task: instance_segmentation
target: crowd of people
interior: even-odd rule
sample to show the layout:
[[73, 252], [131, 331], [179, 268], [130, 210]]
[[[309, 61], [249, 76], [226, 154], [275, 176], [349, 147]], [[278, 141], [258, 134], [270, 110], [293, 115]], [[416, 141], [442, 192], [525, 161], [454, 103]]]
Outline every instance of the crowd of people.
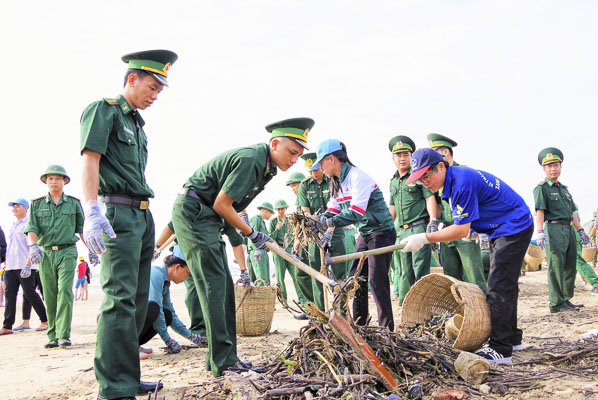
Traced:
[[[83, 202], [63, 192], [70, 179], [63, 167], [51, 164], [41, 177], [49, 193], [29, 202], [22, 199], [9, 203], [17, 220], [10, 230], [3, 279], [6, 284], [6, 308], [2, 335], [28, 326], [31, 307], [36, 311], [49, 338], [45, 348], [70, 347], [73, 300], [86, 300], [91, 271], [82, 256], [78, 267], [75, 243], [80, 239], [88, 247], [90, 264], [101, 263], [100, 282], [104, 295], [98, 320], [94, 369], [99, 386], [98, 399], [127, 399], [161, 388], [161, 383], [141, 382], [140, 360], [152, 351], [141, 346], [158, 334], [172, 354], [180, 351], [181, 346], [168, 332], [168, 327], [198, 346], [207, 348], [204, 367], [217, 377], [227, 370], [251, 370], [251, 363], [240, 360], [237, 352], [234, 288], [223, 235], [227, 238], [241, 273], [236, 285], [270, 284], [268, 241], [276, 244], [317, 271], [322, 267], [320, 247], [313, 243], [306, 250], [295, 243], [286, 214], [290, 208], [310, 216], [323, 231], [320, 245], [333, 256], [401, 244], [403, 250], [369, 256], [358, 269], [358, 261], [330, 265], [328, 275], [337, 281], [358, 273], [363, 278], [351, 304], [355, 323], [365, 325], [369, 319], [368, 292], [374, 298], [379, 326], [394, 330], [392, 297], [400, 306], [413, 283], [430, 272], [431, 265], [442, 265], [446, 275], [477, 285], [485, 293], [490, 310], [492, 330], [488, 345], [477, 353], [492, 363], [511, 362], [512, 352], [524, 348], [522, 331], [517, 326], [518, 278], [534, 229], [534, 216], [519, 194], [492, 173], [460, 165], [453, 159], [456, 141], [439, 134], [428, 134], [429, 148], [418, 149], [410, 136], [391, 137], [388, 146], [395, 169], [388, 188], [381, 188], [369, 174], [349, 159], [350, 149], [339, 139], [321, 140], [315, 152], [308, 153], [308, 135], [315, 124], [311, 118], [291, 118], [266, 125], [270, 141], [226, 151], [203, 164], [183, 183], [173, 205], [171, 221], [157, 237], [148, 201], [155, 195], [146, 182], [147, 140], [140, 111], [152, 105], [167, 83], [168, 72], [179, 56], [164, 49], [130, 53], [121, 59], [128, 65], [121, 96], [100, 99], [86, 107], [81, 118], [80, 150], [83, 160]], [[581, 305], [572, 303], [576, 270], [598, 289], [598, 278], [591, 267], [579, 265], [581, 246], [590, 244], [591, 239], [581, 226], [573, 198], [559, 179], [564, 156], [558, 148], [543, 149], [537, 158], [547, 178], [534, 188], [536, 244], [547, 251], [550, 312], [579, 312]], [[299, 302], [325, 310], [324, 286], [280, 256], [274, 255], [276, 278], [286, 299], [285, 275], [289, 272]], [[246, 213], [251, 203], [279, 171], [288, 171], [302, 157], [308, 176], [296, 171], [287, 180], [295, 201], [289, 203], [282, 199], [260, 203], [253, 218]], [[170, 298], [170, 282], [186, 284], [185, 301], [191, 322], [187, 328], [177, 316]], [[152, 266], [157, 250], [175, 233], [177, 244], [161, 266]], [[20, 286], [24, 292], [23, 325], [14, 329], [16, 294]], [[44, 302], [35, 290], [43, 286]], [[76, 296], [72, 291], [76, 272]]]

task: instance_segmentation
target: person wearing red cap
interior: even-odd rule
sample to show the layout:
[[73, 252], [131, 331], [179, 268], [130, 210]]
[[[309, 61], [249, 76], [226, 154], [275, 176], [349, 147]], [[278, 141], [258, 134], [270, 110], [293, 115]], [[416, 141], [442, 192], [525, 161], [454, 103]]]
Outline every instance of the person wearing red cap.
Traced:
[[426, 244], [456, 240], [467, 236], [471, 230], [489, 235], [490, 241], [490, 268], [486, 298], [491, 314], [491, 334], [488, 346], [477, 353], [493, 364], [511, 362], [513, 350], [522, 349], [522, 330], [517, 327], [518, 278], [523, 260], [533, 233], [533, 219], [530, 211], [522, 198], [506, 183], [490, 173], [466, 167], [449, 166], [442, 156], [432, 149], [419, 149], [412, 156], [412, 172], [407, 183], [418, 182], [433, 192], [438, 192], [442, 187], [442, 199], [450, 204], [455, 224], [436, 232], [415, 234], [404, 239], [401, 243], [405, 245], [402, 251], [417, 251]]

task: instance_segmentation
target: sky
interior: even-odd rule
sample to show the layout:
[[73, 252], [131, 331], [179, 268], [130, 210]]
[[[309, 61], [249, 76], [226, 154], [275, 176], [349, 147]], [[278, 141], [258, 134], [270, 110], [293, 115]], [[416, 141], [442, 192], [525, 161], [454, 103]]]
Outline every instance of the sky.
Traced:
[[[3, 3], [0, 21], [3, 74], [0, 159], [4, 167], [0, 204], [19, 197], [36, 198], [48, 191], [38, 178], [49, 164], [63, 164], [72, 180], [64, 192], [82, 198], [79, 123], [82, 110], [92, 101], [120, 94], [126, 65], [119, 60], [123, 54], [141, 50], [165, 48], [178, 52], [179, 60], [169, 69], [169, 85], [151, 107], [141, 113], [146, 122], [149, 153], [146, 177], [156, 196], [150, 204], [158, 232], [168, 223], [175, 196], [189, 176], [206, 161], [226, 150], [269, 140], [266, 124], [290, 117], [312, 117], [316, 122], [307, 143], [314, 152], [320, 141], [334, 137], [346, 143], [351, 160], [377, 181], [388, 201], [388, 184], [394, 170], [387, 142], [396, 135], [409, 135], [419, 147], [427, 147], [426, 134], [439, 132], [456, 140], [455, 159], [462, 164], [493, 173], [515, 189], [533, 210], [533, 187], [545, 177], [536, 157], [541, 149], [555, 145], [565, 153], [561, 181], [569, 187], [585, 223], [598, 205], [592, 150], [598, 100], [598, 54], [596, 50], [598, 5], [595, 1], [505, 0], [494, 1], [434, 0], [372, 1], [175, 1], [171, 2], [106, 0], [100, 1], [35, 1]], [[280, 171], [248, 209], [251, 215], [262, 201], [295, 200], [285, 182], [292, 171], [305, 171], [300, 162], [287, 172]], [[8, 207], [0, 215], [0, 225], [7, 232], [14, 219]]]

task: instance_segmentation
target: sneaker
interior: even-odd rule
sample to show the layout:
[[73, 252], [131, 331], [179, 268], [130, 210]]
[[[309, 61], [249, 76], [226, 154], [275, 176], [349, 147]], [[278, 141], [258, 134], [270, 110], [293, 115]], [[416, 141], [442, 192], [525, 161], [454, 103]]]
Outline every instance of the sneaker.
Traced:
[[594, 287], [591, 292], [591, 295], [595, 296], [598, 295], [598, 287]]
[[59, 342], [59, 346], [63, 348], [68, 347], [70, 347], [72, 344], [70, 340], [68, 339], [61, 339]]
[[140, 351], [139, 354], [139, 359], [141, 360], [145, 360], [149, 358], [149, 354], [145, 353]]
[[36, 331], [46, 331], [48, 328], [48, 322], [42, 322], [38, 328], [36, 328]]
[[522, 351], [526, 350], [531, 349], [535, 346], [531, 345], [525, 344], [519, 344], [517, 345], [513, 345], [513, 351]]
[[1, 328], [0, 331], [0, 335], [4, 335], [13, 334], [13, 331], [9, 329], [5, 328]]
[[512, 363], [512, 357], [506, 357], [489, 347], [483, 349], [476, 353], [477, 355], [483, 357], [490, 365], [495, 364]]
[[59, 346], [57, 342], [57, 341], [54, 340], [49, 342], [44, 345], [44, 348], [48, 349], [53, 348], [57, 348]]
[[565, 304], [571, 307], [577, 308], [581, 308], [584, 307], [584, 304], [581, 303], [575, 304], [569, 301], [566, 301]]
[[140, 346], [139, 348], [139, 352], [141, 352], [147, 354], [151, 354], [153, 353], [153, 349], [151, 348], [147, 348]]

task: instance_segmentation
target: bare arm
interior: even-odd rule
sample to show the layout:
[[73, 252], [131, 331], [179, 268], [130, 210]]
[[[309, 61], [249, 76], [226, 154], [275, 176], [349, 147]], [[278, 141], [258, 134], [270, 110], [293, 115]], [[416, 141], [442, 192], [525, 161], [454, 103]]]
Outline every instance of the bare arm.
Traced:
[[83, 157], [83, 170], [82, 175], [83, 195], [85, 203], [97, 199], [99, 184], [99, 165], [101, 154], [99, 153], [88, 150], [84, 150], [82, 155]]
[[596, 234], [597, 226], [596, 224], [593, 224], [590, 232], [589, 236], [592, 237]]
[[576, 212], [574, 212], [572, 213], [573, 221], [573, 225], [577, 231], [578, 230], [583, 229], [579, 220]]
[[32, 232], [28, 232], [27, 234], [28, 240], [28, 244], [30, 245], [37, 244], [37, 240], [38, 236], [36, 233]]
[[227, 221], [231, 225], [247, 235], [250, 235], [252, 232], [252, 228], [245, 224], [245, 222], [241, 219], [232, 205], [234, 201], [231, 197], [224, 192], [220, 191], [215, 200], [212, 208], [216, 213]]
[[538, 209], [537, 211], [536, 209], [536, 226], [537, 230], [543, 230], [544, 228], [544, 224], [545, 220], [544, 219], [545, 217], [544, 210], [542, 210]]
[[455, 224], [436, 232], [427, 233], [426, 236], [430, 242], [446, 242], [461, 239], [465, 237], [469, 234], [471, 223], [468, 223], [460, 225]]
[[393, 221], [396, 219], [396, 209], [394, 205], [389, 205], [389, 211], [392, 217]]
[[434, 218], [434, 219], [438, 218], [438, 205], [436, 201], [435, 196], [431, 196], [427, 198], [426, 199], [426, 208], [431, 219]]
[[243, 245], [238, 245], [240, 246], [235, 246], [232, 248], [234, 257], [238, 264], [241, 270], [246, 270], [245, 253], [243, 247]]
[[165, 243], [168, 238], [174, 233], [167, 225], [162, 231], [156, 240], [156, 247], [160, 247], [164, 243]]

